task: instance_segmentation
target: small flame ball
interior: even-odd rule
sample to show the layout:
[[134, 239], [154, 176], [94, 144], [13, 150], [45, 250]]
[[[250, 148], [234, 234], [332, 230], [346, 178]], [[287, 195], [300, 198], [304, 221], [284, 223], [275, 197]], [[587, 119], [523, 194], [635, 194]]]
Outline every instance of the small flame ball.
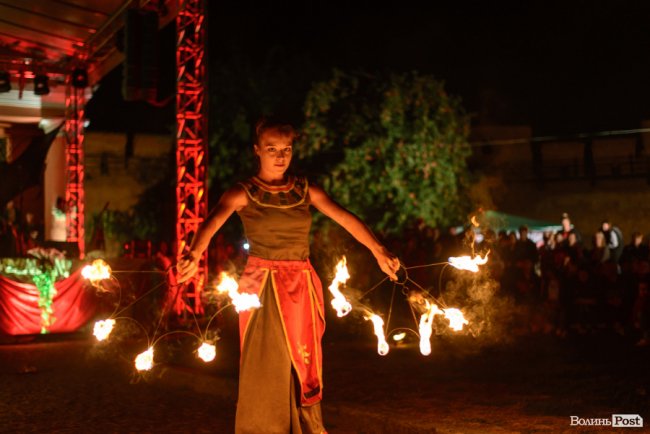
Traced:
[[108, 319], [104, 320], [97, 321], [94, 325], [93, 333], [98, 341], [102, 341], [108, 338], [111, 333], [115, 323], [115, 319]]
[[153, 347], [149, 347], [147, 350], [141, 353], [136, 357], [135, 362], [135, 366], [138, 371], [143, 371], [150, 370], [153, 366], [153, 359], [154, 355], [153, 351]]
[[96, 259], [89, 265], [83, 266], [81, 273], [84, 278], [95, 284], [103, 280], [109, 279], [111, 275], [111, 268], [104, 260], [100, 259]]
[[216, 356], [216, 349], [215, 345], [210, 344], [204, 341], [198, 349], [198, 357], [205, 362], [210, 362], [214, 360]]
[[470, 323], [464, 318], [463, 313], [459, 309], [455, 308], [449, 308], [444, 310], [444, 314], [445, 318], [449, 320], [450, 326], [453, 330], [458, 331], [462, 330], [463, 326]]

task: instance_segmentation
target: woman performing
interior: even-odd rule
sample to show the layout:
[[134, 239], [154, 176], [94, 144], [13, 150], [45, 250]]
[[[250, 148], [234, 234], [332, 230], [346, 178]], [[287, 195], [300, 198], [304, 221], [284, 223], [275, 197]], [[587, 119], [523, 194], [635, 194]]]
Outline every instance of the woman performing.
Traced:
[[255, 154], [259, 162], [259, 170], [256, 176], [226, 191], [194, 237], [190, 250], [178, 263], [178, 282], [184, 282], [196, 273], [199, 258], [208, 245], [211, 238], [235, 211], [240, 215], [250, 247], [248, 261], [239, 282], [239, 291], [258, 294], [262, 307], [252, 312], [242, 312], [239, 317], [241, 351], [239, 389], [235, 429], [236, 433], [279, 433], [325, 433], [320, 406], [322, 395], [322, 362], [321, 339], [325, 328], [323, 295], [320, 281], [309, 261], [309, 233], [311, 225], [310, 204], [341, 225], [373, 253], [382, 271], [395, 281], [400, 262], [375, 237], [362, 221], [333, 201], [321, 188], [309, 184], [305, 178], [288, 175], [287, 171], [292, 158], [292, 145], [297, 133], [290, 124], [262, 120], [256, 126]]

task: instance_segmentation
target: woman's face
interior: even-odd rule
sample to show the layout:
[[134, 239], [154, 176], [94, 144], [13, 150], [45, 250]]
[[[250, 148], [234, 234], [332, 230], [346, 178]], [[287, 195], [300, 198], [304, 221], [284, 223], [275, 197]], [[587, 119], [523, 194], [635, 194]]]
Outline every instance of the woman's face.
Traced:
[[281, 133], [276, 130], [272, 129], [264, 132], [259, 139], [259, 143], [254, 146], [255, 154], [260, 158], [260, 172], [272, 175], [283, 175], [288, 168], [292, 157], [292, 137]]

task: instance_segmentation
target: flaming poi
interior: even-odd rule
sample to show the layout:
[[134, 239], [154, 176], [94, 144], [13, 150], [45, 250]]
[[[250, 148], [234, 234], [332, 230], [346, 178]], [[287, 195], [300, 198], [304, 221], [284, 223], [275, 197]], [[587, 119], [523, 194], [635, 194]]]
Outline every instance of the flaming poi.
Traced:
[[244, 311], [261, 307], [258, 295], [249, 293], [242, 293], [238, 292], [238, 284], [236, 280], [225, 272], [221, 272], [219, 279], [219, 282], [217, 286], [217, 291], [220, 293], [226, 293], [229, 297], [235, 309], [238, 313]]
[[98, 341], [102, 341], [108, 338], [113, 328], [115, 323], [115, 319], [108, 319], [104, 320], [100, 320], [94, 323], [93, 334]]
[[488, 251], [483, 258], [479, 254], [473, 258], [469, 256], [453, 257], [449, 257], [449, 264], [457, 269], [470, 271], [475, 273], [479, 271], [479, 265], [483, 265], [487, 263], [488, 257]]
[[383, 319], [379, 316], [375, 314], [369, 314], [366, 318], [366, 320], [371, 320], [374, 328], [374, 332], [377, 337], [378, 341], [378, 354], [383, 356], [389, 353], [389, 346], [385, 338], [383, 327], [384, 323]]
[[103, 280], [109, 279], [111, 275], [111, 268], [104, 260], [100, 259], [96, 259], [90, 264], [83, 267], [81, 273], [83, 277], [91, 282], [91, 284], [96, 285]]
[[346, 263], [346, 258], [345, 256], [337, 263], [335, 276], [328, 288], [333, 297], [331, 302], [332, 306], [336, 311], [338, 317], [342, 317], [348, 314], [352, 309], [351, 304], [339, 290], [340, 285], [344, 284], [350, 277]]
[[431, 344], [430, 340], [432, 335], [433, 321], [435, 315], [444, 312], [439, 309], [437, 305], [431, 303], [427, 300], [425, 300], [426, 306], [426, 311], [421, 315], [420, 320], [419, 327], [420, 341], [419, 345], [421, 354], [427, 356], [431, 354]]
[[392, 337], [395, 342], [399, 342], [403, 340], [406, 336], [406, 334], [405, 332], [401, 332], [393, 335]]
[[216, 346], [207, 342], [203, 342], [201, 346], [198, 349], [198, 357], [206, 362], [210, 362], [214, 360], [216, 356]]
[[153, 347], [149, 347], [147, 350], [141, 353], [136, 357], [135, 362], [135, 366], [138, 371], [149, 370], [153, 367], [153, 359], [154, 355], [153, 351]]
[[455, 308], [444, 309], [444, 314], [445, 318], [449, 320], [450, 324], [449, 325], [453, 330], [458, 331], [462, 330], [463, 326], [470, 323], [464, 318], [463, 313], [459, 309]]

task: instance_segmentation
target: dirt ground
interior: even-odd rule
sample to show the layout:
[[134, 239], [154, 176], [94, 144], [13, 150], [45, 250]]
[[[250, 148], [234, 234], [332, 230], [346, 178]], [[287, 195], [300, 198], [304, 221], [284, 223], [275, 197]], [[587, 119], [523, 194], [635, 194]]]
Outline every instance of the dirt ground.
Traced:
[[101, 348], [91, 339], [82, 339], [78, 335], [43, 338], [29, 341], [24, 340], [0, 346], [0, 433], [225, 433], [233, 431], [235, 404], [211, 396], [200, 395], [184, 389], [163, 387], [136, 374], [129, 359], [129, 348]]
[[438, 433], [525, 432], [586, 432], [590, 431], [569, 426], [570, 416], [610, 418], [613, 413], [641, 414], [647, 422], [650, 411], [648, 391], [650, 387], [650, 351], [631, 347], [626, 343], [599, 337], [580, 338], [575, 340], [563, 341], [541, 338], [520, 341], [503, 346], [480, 349], [473, 348], [471, 339], [445, 339], [434, 341], [433, 354], [428, 357], [421, 356], [416, 345], [408, 345], [395, 349], [385, 357], [378, 356], [366, 345], [348, 343], [331, 343], [325, 348], [326, 362], [325, 375], [327, 399], [339, 404], [347, 403], [381, 412], [392, 413], [394, 417], [417, 425], [434, 427]]
[[[382, 417], [423, 432], [458, 433], [606, 432], [619, 430], [570, 427], [570, 415], [585, 418], [611, 418], [611, 414], [640, 414], [650, 424], [650, 347], [635, 347], [633, 339], [606, 332], [590, 335], [571, 335], [565, 338], [538, 335], [520, 336], [502, 344], [489, 344], [467, 336], [437, 336], [432, 339], [432, 354], [427, 357], [421, 355], [416, 341], [412, 340], [398, 346], [392, 345], [390, 353], [382, 357], [376, 353], [376, 341], [369, 328], [365, 336], [334, 326], [327, 331], [324, 343], [324, 417], [342, 407], [359, 412], [359, 421], [333, 417], [329, 427], [330, 432], [376, 432], [363, 427], [364, 414]], [[218, 344], [218, 359], [208, 365], [196, 360], [189, 349], [180, 344], [168, 352], [169, 362], [189, 367], [203, 374], [236, 379], [238, 354], [236, 329], [226, 327]]]
[[[376, 353], [376, 342], [369, 327], [365, 333], [349, 333], [333, 325], [326, 333], [324, 345], [324, 414], [329, 433], [374, 433], [427, 432], [450, 433], [621, 432], [618, 428], [591, 429], [570, 426], [570, 415], [586, 418], [610, 418], [614, 413], [639, 414], [645, 419], [646, 431], [650, 418], [650, 347], [634, 347], [634, 341], [614, 334], [575, 335], [562, 339], [549, 336], [521, 336], [507, 343], [489, 345], [468, 336], [440, 336], [432, 338], [432, 355], [422, 357], [415, 340], [393, 347], [384, 358]], [[0, 349], [0, 432], [233, 432], [234, 399], [199, 393], [188, 388], [168, 387], [134, 373], [133, 356], [146, 347], [146, 342], [136, 336], [120, 336], [118, 331], [107, 343], [95, 343], [87, 331], [73, 335], [7, 341]], [[238, 355], [237, 333], [231, 317], [227, 315], [215, 361], [207, 364], [195, 358], [196, 340], [182, 335], [161, 342], [156, 348], [156, 363], [168, 366], [181, 366], [197, 375], [190, 381], [200, 382], [204, 378], [227, 379], [236, 386]]]

